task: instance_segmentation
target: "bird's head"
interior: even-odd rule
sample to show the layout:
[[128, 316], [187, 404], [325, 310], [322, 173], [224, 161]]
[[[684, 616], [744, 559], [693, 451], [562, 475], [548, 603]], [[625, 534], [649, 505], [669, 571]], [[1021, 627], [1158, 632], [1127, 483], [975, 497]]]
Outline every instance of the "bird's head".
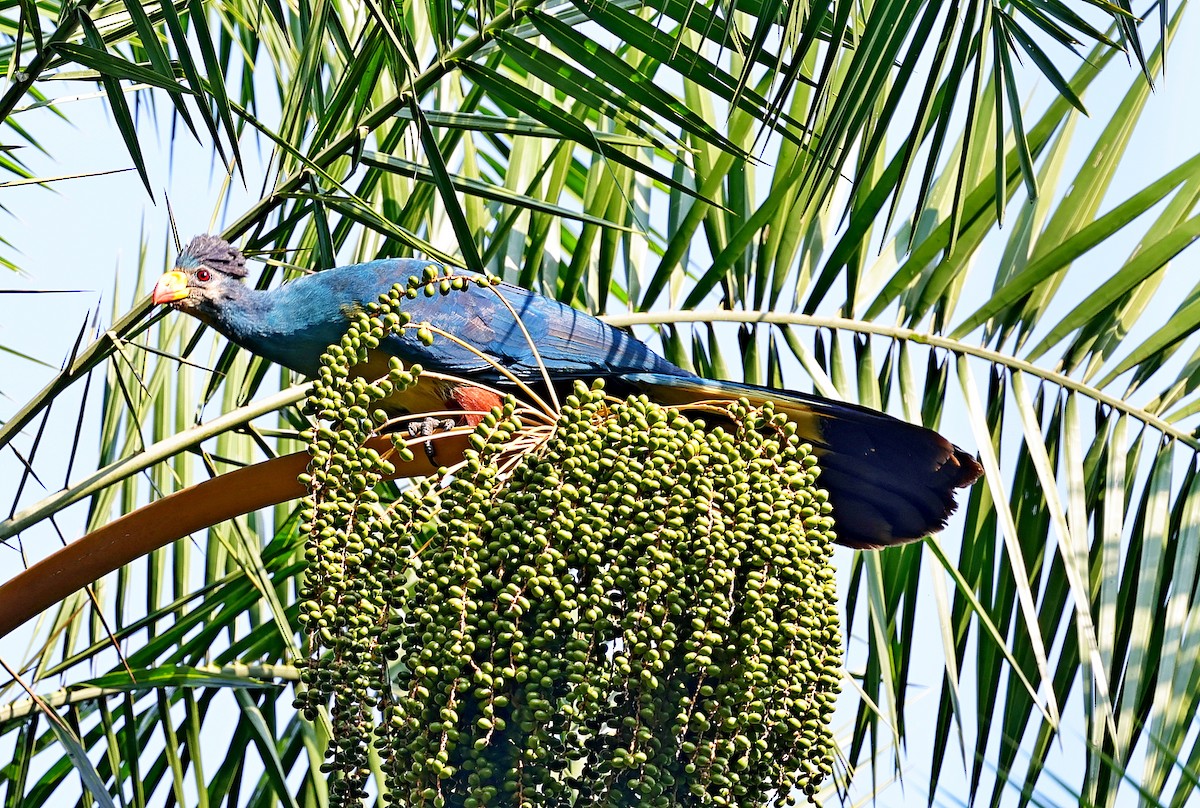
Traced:
[[177, 257], [174, 269], [161, 276], [151, 294], [154, 304], [167, 304], [205, 320], [218, 310], [224, 300], [240, 291], [246, 274], [245, 259], [241, 252], [223, 239], [208, 234], [196, 236]]

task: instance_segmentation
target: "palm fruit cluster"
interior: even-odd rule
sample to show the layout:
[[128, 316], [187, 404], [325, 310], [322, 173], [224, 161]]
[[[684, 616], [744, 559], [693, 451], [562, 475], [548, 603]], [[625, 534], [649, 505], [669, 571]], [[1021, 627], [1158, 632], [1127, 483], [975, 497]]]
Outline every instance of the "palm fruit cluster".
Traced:
[[[334, 727], [328, 762], [331, 805], [362, 804], [372, 751], [380, 757], [389, 803], [405, 806], [750, 806], [792, 804], [812, 794], [832, 770], [834, 746], [827, 725], [840, 682], [841, 652], [831, 555], [833, 524], [813, 456], [783, 415], [737, 402], [704, 407], [701, 418], [636, 397], [615, 401], [600, 385], [577, 385], [552, 422], [532, 418], [513, 399], [479, 423], [464, 463], [436, 478], [421, 479], [387, 502], [376, 491], [391, 461], [363, 443], [387, 417], [371, 408], [396, 386], [414, 382], [414, 370], [394, 366], [389, 378], [372, 384], [348, 376], [364, 348], [407, 322], [399, 309], [403, 293], [396, 289], [352, 328], [314, 389], [313, 406], [324, 424], [312, 432], [306, 586], [302, 611], [310, 641], [297, 704], [311, 719], [327, 708]], [[426, 276], [406, 289], [440, 293], [443, 279]]]

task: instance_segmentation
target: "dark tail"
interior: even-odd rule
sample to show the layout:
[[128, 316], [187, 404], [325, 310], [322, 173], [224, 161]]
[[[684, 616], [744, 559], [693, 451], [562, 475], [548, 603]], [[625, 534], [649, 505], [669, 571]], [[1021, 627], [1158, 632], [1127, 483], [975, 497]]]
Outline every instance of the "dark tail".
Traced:
[[935, 432], [861, 406], [837, 402], [812, 395], [692, 377], [637, 373], [622, 379], [664, 404], [680, 404], [716, 399], [746, 398], [756, 404], [770, 400], [797, 423], [801, 436], [813, 445], [821, 467], [820, 485], [827, 489], [835, 518], [838, 543], [857, 548], [877, 548], [914, 541], [943, 528], [956, 507], [954, 489], [970, 486], [983, 472], [976, 459]]

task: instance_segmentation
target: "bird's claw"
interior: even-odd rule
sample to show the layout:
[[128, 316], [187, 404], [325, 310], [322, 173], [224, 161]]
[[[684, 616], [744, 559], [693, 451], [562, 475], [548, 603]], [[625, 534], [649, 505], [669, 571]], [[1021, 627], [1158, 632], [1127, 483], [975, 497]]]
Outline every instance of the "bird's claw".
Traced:
[[456, 426], [456, 421], [452, 418], [439, 418], [431, 416], [410, 423], [407, 428], [408, 433], [411, 438], [426, 438], [423, 445], [426, 456], [433, 465], [437, 466], [432, 438], [437, 433], [451, 429]]
[[415, 438], [423, 437], [428, 438], [441, 431], [452, 429], [456, 426], [456, 421], [452, 418], [439, 418], [430, 416], [410, 423], [407, 428], [410, 437]]

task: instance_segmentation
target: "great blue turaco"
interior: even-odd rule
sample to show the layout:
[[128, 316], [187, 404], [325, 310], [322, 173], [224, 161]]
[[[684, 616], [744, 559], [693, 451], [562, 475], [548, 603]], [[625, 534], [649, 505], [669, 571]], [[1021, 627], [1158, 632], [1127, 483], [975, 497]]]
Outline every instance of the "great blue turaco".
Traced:
[[[954, 490], [971, 485], [983, 471], [974, 458], [935, 432], [862, 406], [792, 391], [706, 379], [665, 360], [629, 333], [555, 300], [510, 284], [466, 284], [462, 291], [406, 300], [402, 306], [414, 323], [425, 323], [474, 347], [531, 387], [543, 383], [543, 367], [554, 384], [569, 389], [576, 380], [604, 379], [608, 390], [617, 395], [640, 392], [663, 404], [747, 398], [756, 403], [771, 400], [797, 424], [801, 436], [813, 445], [821, 468], [820, 484], [828, 491], [840, 544], [862, 548], [884, 547], [916, 540], [943, 528], [956, 506]], [[237, 248], [217, 237], [200, 234], [178, 256], [175, 269], [159, 278], [152, 300], [195, 316], [241, 347], [307, 376], [318, 374], [322, 352], [342, 337], [353, 318], [397, 283], [403, 284], [432, 264], [420, 259], [384, 259], [317, 272], [265, 291], [248, 287], [245, 257]], [[414, 413], [464, 411], [469, 424], [500, 401], [495, 391], [513, 390], [513, 381], [476, 353], [447, 338], [422, 339], [411, 328], [386, 338], [357, 373], [378, 378], [386, 371], [389, 356], [463, 381], [428, 378], [385, 402], [396, 411]]]

